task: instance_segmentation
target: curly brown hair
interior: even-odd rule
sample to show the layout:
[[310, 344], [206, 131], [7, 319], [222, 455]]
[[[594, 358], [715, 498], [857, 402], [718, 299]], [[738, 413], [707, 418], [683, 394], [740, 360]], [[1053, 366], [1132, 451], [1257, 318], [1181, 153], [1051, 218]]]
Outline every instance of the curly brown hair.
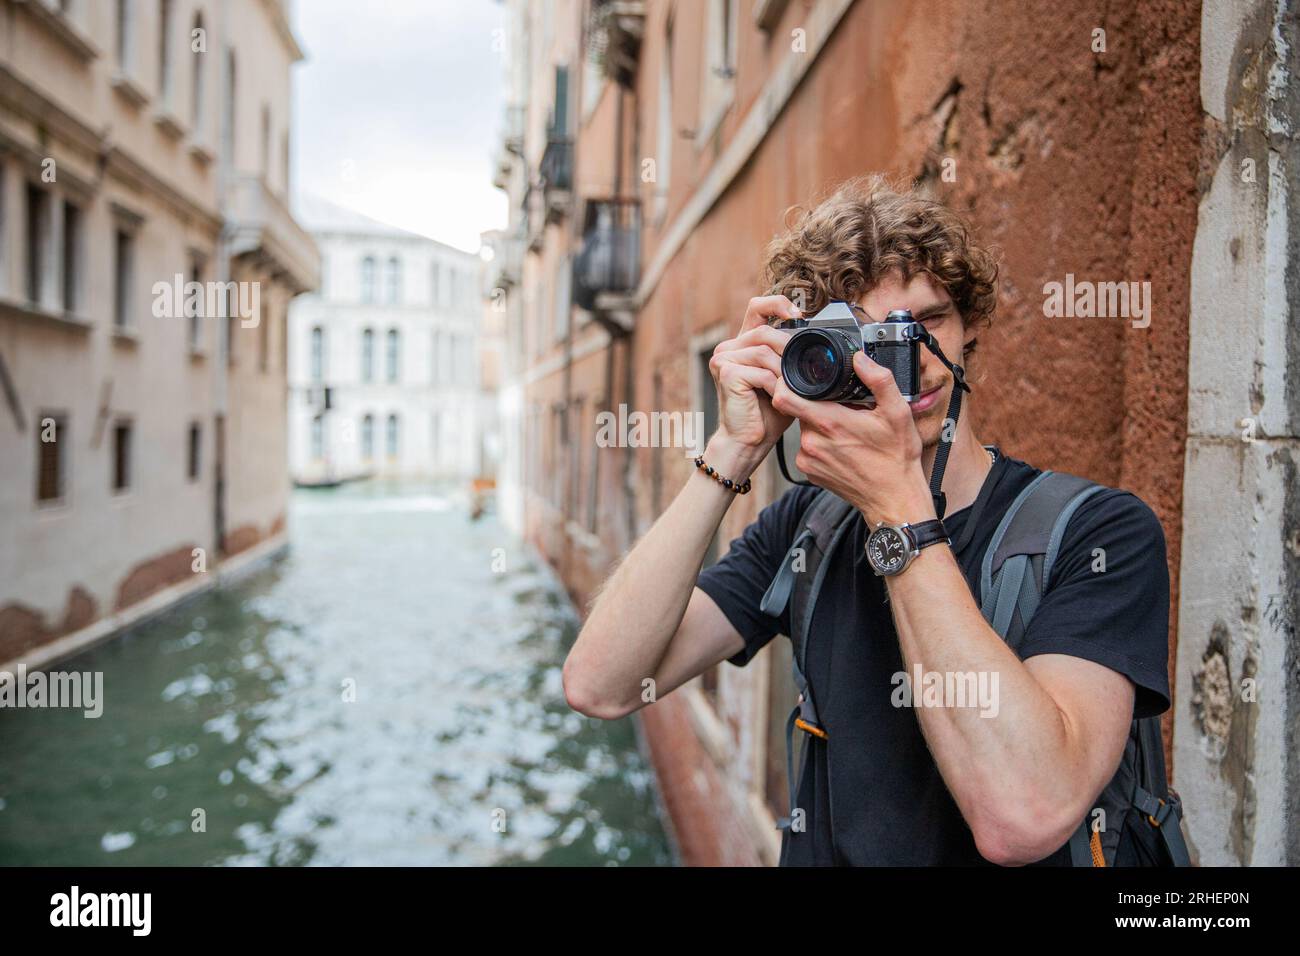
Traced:
[[[762, 272], [768, 295], [785, 294], [808, 316], [835, 300], [852, 301], [896, 268], [909, 281], [916, 273], [926, 273], [947, 290], [967, 327], [989, 324], [995, 307], [998, 265], [994, 256], [972, 239], [970, 227], [962, 217], [938, 201], [926, 198], [909, 188], [897, 188], [879, 174], [854, 177], [840, 184], [831, 195], [809, 210], [797, 205], [787, 212], [788, 231], [768, 243]], [[789, 223], [789, 211], [802, 210], [793, 225]]]

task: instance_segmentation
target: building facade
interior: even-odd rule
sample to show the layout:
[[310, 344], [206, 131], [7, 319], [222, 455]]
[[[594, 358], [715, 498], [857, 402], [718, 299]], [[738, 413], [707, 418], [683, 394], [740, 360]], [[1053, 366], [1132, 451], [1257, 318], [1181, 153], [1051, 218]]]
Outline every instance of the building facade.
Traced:
[[[1163, 722], [1173, 781], [1185, 798], [1192, 849], [1203, 863], [1300, 862], [1300, 697], [1287, 679], [1298, 657], [1295, 604], [1300, 585], [1296, 492], [1298, 364], [1294, 238], [1299, 160], [1285, 131], [1296, 130], [1296, 8], [1259, 2], [1026, 5], [849, 0], [510, 0], [507, 63], [510, 91], [495, 177], [512, 209], [493, 285], [506, 299], [507, 340], [519, 342], [517, 389], [503, 392], [503, 428], [515, 436], [518, 525], [556, 567], [580, 605], [692, 474], [680, 450], [600, 442], [599, 416], [617, 410], [696, 413], [717, 424], [707, 360], [714, 345], [736, 333], [748, 299], [758, 293], [764, 245], [784, 228], [789, 207], [815, 202], [845, 178], [874, 171], [907, 180], [966, 213], [1003, 258], [999, 311], [972, 367], [976, 432], [1018, 458], [1132, 490], [1152, 506], [1165, 528], [1173, 593], [1169, 654], [1176, 701]], [[793, 699], [788, 641], [775, 641], [744, 670], [723, 665], [639, 713], [682, 858], [687, 863], [771, 864], [780, 847], [774, 821], [786, 811], [783, 727]], [[1147, 295], [1148, 320], [1049, 317], [1044, 294], [1073, 279], [1136, 283]], [[755, 492], [733, 504], [708, 561], [785, 487], [771, 461], [754, 477]], [[1267, 671], [1271, 690], [1247, 701], [1241, 686]]]
[[317, 293], [297, 299], [290, 313], [290, 462], [295, 482], [315, 484], [366, 477], [466, 479], [480, 474], [481, 464], [478, 329], [482, 311], [481, 262], [476, 255], [376, 221], [317, 198], [302, 197], [298, 211], [322, 251], [322, 283]]
[[288, 480], [286, 455], [286, 313], [292, 297], [317, 285], [316, 246], [289, 214], [290, 70], [302, 58], [281, 0], [3, 0], [0, 4], [0, 526], [0, 660], [45, 664], [212, 582], [222, 571], [283, 547]]

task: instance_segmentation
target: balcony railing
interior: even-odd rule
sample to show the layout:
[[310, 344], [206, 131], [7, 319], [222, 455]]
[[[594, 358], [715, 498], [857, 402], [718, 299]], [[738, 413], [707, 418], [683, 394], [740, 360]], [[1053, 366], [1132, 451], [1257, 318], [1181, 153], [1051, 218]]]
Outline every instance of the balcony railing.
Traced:
[[641, 220], [639, 200], [632, 198], [587, 200], [582, 246], [574, 260], [573, 275], [574, 300], [580, 307], [593, 312], [622, 311], [628, 308], [627, 300], [635, 293], [640, 281], [640, 256]]

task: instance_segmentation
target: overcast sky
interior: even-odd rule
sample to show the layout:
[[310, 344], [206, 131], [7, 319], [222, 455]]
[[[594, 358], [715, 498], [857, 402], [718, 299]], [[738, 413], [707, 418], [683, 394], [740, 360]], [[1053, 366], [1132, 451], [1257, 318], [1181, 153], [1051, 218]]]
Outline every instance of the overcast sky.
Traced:
[[294, 186], [370, 216], [473, 252], [479, 248], [479, 232], [506, 225], [506, 195], [492, 186], [492, 159], [501, 127], [504, 97], [504, 63], [493, 47], [494, 30], [504, 29], [504, 7], [493, 0], [297, 0], [293, 10], [294, 31], [307, 57], [294, 68]]

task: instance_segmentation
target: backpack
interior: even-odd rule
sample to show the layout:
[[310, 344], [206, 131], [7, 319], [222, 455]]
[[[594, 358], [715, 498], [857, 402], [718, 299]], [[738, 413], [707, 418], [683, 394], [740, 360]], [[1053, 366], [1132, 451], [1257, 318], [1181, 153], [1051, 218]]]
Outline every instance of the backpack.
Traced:
[[[1133, 720], [1119, 768], [1068, 842], [1072, 866], [1190, 866], [1190, 859], [1181, 829], [1182, 809], [1178, 795], [1167, 783], [1159, 716]], [[1076, 476], [1045, 470], [1020, 492], [1001, 520], [981, 560], [979, 604], [986, 621], [1016, 651], [1045, 590], [1070, 518], [1082, 503], [1105, 487]], [[792, 815], [808, 751], [804, 746], [797, 777], [794, 770], [794, 729], [825, 740], [829, 737], [818, 716], [814, 696], [804, 673], [809, 630], [817, 599], [834, 551], [858, 516], [853, 506], [827, 490], [821, 490], [806, 510], [798, 532], [761, 602], [761, 611], [776, 618], [790, 604], [793, 678], [800, 697], [786, 723], [787, 769]], [[791, 816], [780, 820], [778, 828], [790, 828]]]

